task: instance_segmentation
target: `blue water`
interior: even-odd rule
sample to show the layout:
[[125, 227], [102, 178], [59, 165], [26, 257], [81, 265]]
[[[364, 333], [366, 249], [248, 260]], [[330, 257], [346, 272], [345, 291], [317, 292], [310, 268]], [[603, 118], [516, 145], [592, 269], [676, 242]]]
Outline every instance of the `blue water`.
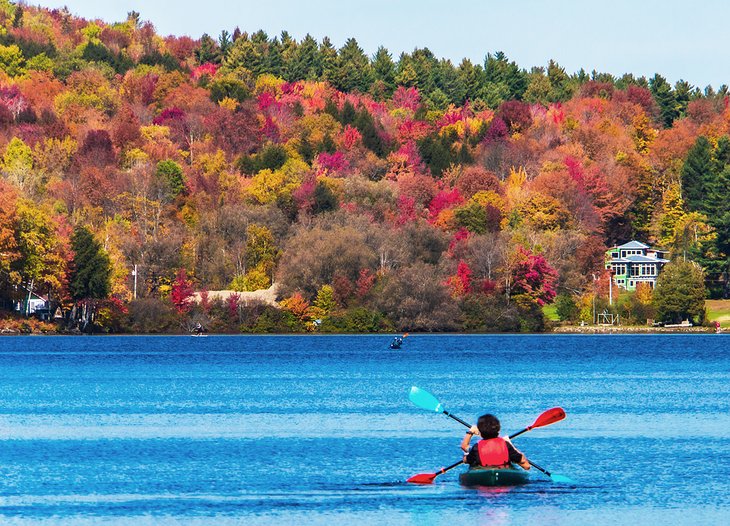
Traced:
[[[399, 352], [388, 349], [390, 336], [94, 337], [0, 337], [0, 524], [375, 524], [436, 525], [447, 524], [727, 524], [730, 511], [730, 337], [721, 335], [479, 336], [410, 335]], [[432, 487], [405, 484], [409, 476], [434, 470], [459, 460], [464, 428], [447, 417], [415, 408], [406, 397], [412, 384], [433, 392], [452, 413], [470, 422], [486, 410], [500, 416], [505, 433], [522, 429], [546, 408], [561, 405], [569, 415], [563, 422], [525, 434], [514, 441], [536, 464], [575, 480], [575, 484], [554, 484], [533, 469], [531, 484], [506, 490], [470, 490], [458, 486], [458, 469], [440, 476]]]

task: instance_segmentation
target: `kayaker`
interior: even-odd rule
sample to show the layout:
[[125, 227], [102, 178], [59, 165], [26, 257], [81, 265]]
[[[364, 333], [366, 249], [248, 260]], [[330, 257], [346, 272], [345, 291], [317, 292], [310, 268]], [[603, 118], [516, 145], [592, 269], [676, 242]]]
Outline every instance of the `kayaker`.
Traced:
[[[479, 417], [476, 427], [472, 426], [463, 439], [460, 447], [465, 452], [464, 462], [473, 467], [507, 467], [512, 463], [516, 464], [526, 470], [530, 470], [530, 465], [525, 455], [515, 448], [509, 440], [499, 437], [499, 433], [501, 426], [499, 421], [494, 415], [486, 414]], [[471, 438], [476, 435], [483, 438], [470, 448]]]

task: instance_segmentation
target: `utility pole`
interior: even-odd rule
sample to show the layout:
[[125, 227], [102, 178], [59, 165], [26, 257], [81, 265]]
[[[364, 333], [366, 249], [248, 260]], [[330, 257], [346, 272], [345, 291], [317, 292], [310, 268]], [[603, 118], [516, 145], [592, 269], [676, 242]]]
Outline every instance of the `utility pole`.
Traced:
[[613, 274], [613, 269], [609, 269], [609, 305], [612, 305], [612, 292]]
[[596, 314], [596, 302], [597, 288], [596, 283], [597, 279], [595, 273], [592, 273], [593, 281], [593, 325], [597, 325]]
[[30, 305], [34, 283], [34, 279], [31, 279], [28, 288], [28, 296], [26, 304], [26, 311], [25, 313], [26, 317], [31, 315], [30, 314]]
[[137, 300], [137, 264], [134, 264], [134, 267], [132, 273], [134, 277], [134, 286], [133, 299]]

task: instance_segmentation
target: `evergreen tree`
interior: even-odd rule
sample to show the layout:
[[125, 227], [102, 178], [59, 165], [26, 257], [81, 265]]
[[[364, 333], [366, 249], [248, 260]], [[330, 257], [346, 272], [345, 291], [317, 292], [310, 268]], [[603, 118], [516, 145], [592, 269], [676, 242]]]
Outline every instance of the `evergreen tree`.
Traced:
[[719, 231], [719, 226], [722, 222], [722, 218], [726, 213], [730, 212], [730, 179], [730, 165], [726, 165], [724, 169], [719, 173], [707, 187], [707, 195], [704, 203], [704, 207], [708, 216], [711, 220], [711, 222]]
[[181, 166], [173, 160], [164, 160], [157, 163], [156, 170], [156, 176], [164, 182], [173, 196], [177, 196], [185, 192], [185, 186], [183, 172]]
[[346, 100], [343, 105], [343, 107], [339, 117], [340, 122], [343, 126], [349, 124], [354, 124], [357, 117], [357, 112], [354, 107], [352, 103], [348, 100]]
[[573, 89], [571, 85], [569, 76], [565, 73], [565, 70], [556, 62], [550, 59], [547, 70], [547, 75], [551, 88], [550, 102], [563, 102], [571, 98], [573, 93]]
[[660, 109], [660, 119], [663, 125], [667, 128], [671, 127], [674, 120], [678, 117], [677, 102], [675, 95], [670, 84], [660, 74], [656, 74], [649, 82], [649, 88], [656, 102]]
[[319, 180], [315, 187], [313, 198], [314, 202], [312, 209], [312, 214], [318, 214], [334, 210], [336, 210], [338, 206], [338, 201], [335, 195], [329, 187], [329, 186]]
[[372, 65], [374, 78], [375, 82], [380, 84], [383, 97], [390, 97], [395, 89], [396, 85], [395, 82], [396, 68], [391, 56], [387, 49], [382, 46], [380, 46], [374, 55]]
[[362, 108], [358, 113], [354, 124], [362, 136], [362, 142], [364, 146], [374, 152], [377, 156], [382, 157], [386, 154], [386, 147], [377, 129], [373, 118], [366, 108]]
[[264, 32], [260, 31], [255, 34], [257, 40], [250, 39], [243, 35], [233, 44], [224, 62], [226, 69], [233, 70], [244, 68], [250, 71], [255, 77], [268, 72], [270, 65], [268, 61], [268, 43]]
[[658, 278], [654, 295], [654, 303], [659, 317], [662, 321], [677, 323], [685, 319], [702, 322], [704, 321], [706, 293], [702, 268], [694, 262], [678, 260], [669, 263], [664, 267]]
[[730, 162], [730, 138], [728, 135], [724, 135], [718, 139], [717, 145], [713, 153], [713, 174], [717, 175], [721, 173]]
[[220, 63], [221, 59], [220, 50], [217, 43], [207, 33], [202, 35], [199, 46], [195, 51], [195, 56], [198, 64], [211, 63]]
[[677, 118], [681, 118], [685, 116], [687, 107], [692, 97], [692, 93], [694, 89], [689, 83], [683, 80], [678, 80], [675, 84], [674, 90], [675, 94]]
[[451, 103], [458, 105], [463, 105], [466, 100], [466, 88], [460, 75], [457, 70], [449, 60], [443, 60], [438, 63], [437, 89], [443, 92]]
[[325, 80], [331, 82], [334, 76], [337, 65], [337, 52], [335, 48], [328, 37], [324, 37], [320, 45], [319, 50], [321, 65], [321, 75], [320, 80]]
[[334, 153], [337, 149], [336, 144], [329, 131], [325, 133], [325, 134], [322, 140], [319, 144], [317, 148], [317, 153], [325, 152], [330, 154]]
[[430, 169], [432, 176], [436, 177], [440, 177], [444, 170], [453, 162], [449, 138], [437, 136], [428, 136], [419, 142], [419, 152], [424, 162]]
[[411, 64], [416, 77], [416, 85], [422, 93], [428, 95], [434, 91], [438, 86], [437, 82], [438, 68], [438, 61], [431, 51], [427, 48], [417, 49], [411, 54]]
[[474, 100], [478, 97], [483, 84], [485, 83], [485, 76], [482, 67], [478, 65], [476, 66], [468, 59], [463, 59], [457, 70], [457, 74], [464, 89], [464, 97], [469, 100]]
[[218, 41], [220, 52], [223, 58], [225, 58], [230, 50], [233, 42], [229, 33], [224, 29], [219, 36]]
[[283, 67], [282, 46], [277, 37], [275, 37], [271, 42], [268, 48], [268, 53], [266, 59], [266, 66], [269, 73], [278, 77], [281, 77]]
[[105, 299], [111, 292], [111, 266], [109, 257], [99, 242], [95, 240], [92, 234], [87, 228], [79, 226], [75, 228], [74, 232], [71, 238], [71, 246], [74, 254], [72, 262], [69, 288], [72, 299], [78, 301], [90, 299]]
[[367, 92], [373, 80], [373, 74], [371, 65], [369, 60], [354, 38], [350, 38], [339, 51], [334, 69], [332, 73], [332, 82], [337, 89], [348, 92], [357, 90], [362, 93]]
[[300, 142], [297, 149], [298, 153], [301, 155], [303, 160], [307, 163], [311, 163], [315, 155], [315, 151], [313, 146], [310, 140], [310, 133], [306, 131], [300, 135]]
[[527, 72], [519, 68], [515, 62], [509, 62], [504, 52], [498, 51], [494, 55], [488, 54], [485, 59], [484, 69], [485, 73], [485, 79], [487, 83], [502, 85], [505, 93], [505, 100], [516, 99], [521, 101], [528, 85], [528, 76]]
[[307, 34], [300, 44], [296, 48], [292, 48], [291, 55], [285, 65], [285, 70], [284, 75], [285, 79], [291, 82], [302, 80], [319, 80], [322, 73], [322, 69], [321, 58], [317, 41], [311, 35]]
[[707, 188], [707, 183], [711, 176], [713, 166], [711, 145], [706, 137], [700, 136], [689, 151], [686, 159], [681, 171], [682, 197], [690, 210], [704, 212], [705, 210], [705, 199]]

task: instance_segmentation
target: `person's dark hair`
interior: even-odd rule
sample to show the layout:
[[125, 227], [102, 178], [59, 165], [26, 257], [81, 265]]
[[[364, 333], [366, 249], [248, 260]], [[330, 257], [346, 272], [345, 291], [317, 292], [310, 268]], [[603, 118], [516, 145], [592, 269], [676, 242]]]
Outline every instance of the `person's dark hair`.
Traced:
[[493, 414], [485, 414], [479, 417], [477, 424], [480, 434], [483, 439], [495, 438], [498, 437], [501, 426], [499, 420]]

